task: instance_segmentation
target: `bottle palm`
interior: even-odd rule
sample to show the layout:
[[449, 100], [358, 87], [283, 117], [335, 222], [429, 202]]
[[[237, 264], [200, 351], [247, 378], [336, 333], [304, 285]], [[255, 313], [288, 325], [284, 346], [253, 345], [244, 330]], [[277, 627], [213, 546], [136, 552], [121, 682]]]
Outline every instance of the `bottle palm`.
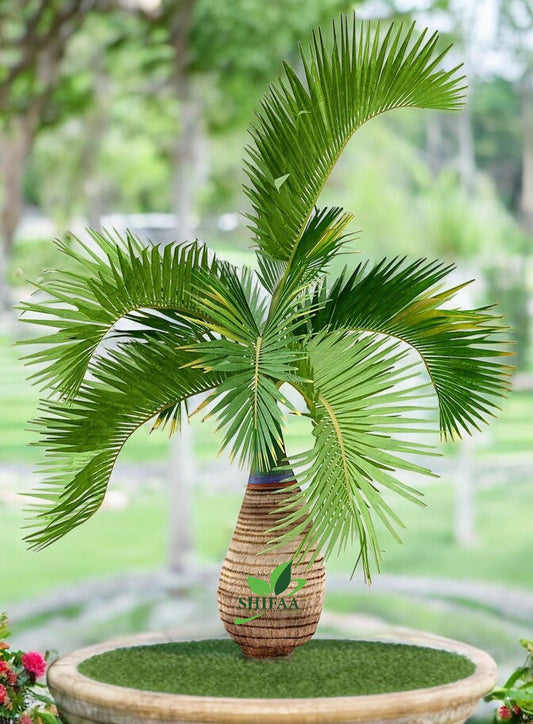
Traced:
[[47, 452], [46, 477], [34, 506], [36, 529], [26, 537], [36, 549], [51, 543], [90, 517], [100, 506], [118, 454], [130, 435], [149, 420], [176, 430], [192, 396], [207, 395], [201, 406], [217, 418], [223, 447], [255, 474], [286, 466], [283, 434], [286, 415], [296, 411], [284, 391], [292, 386], [304, 399], [313, 434], [308, 450], [290, 460], [299, 470], [298, 505], [286, 507], [272, 533], [272, 543], [281, 545], [299, 536], [296, 557], [321, 548], [327, 554], [353, 544], [367, 578], [380, 561], [377, 520], [396, 536], [400, 521], [389, 503], [389, 491], [419, 503], [421, 495], [405, 480], [428, 471], [412, 457], [432, 452], [417, 435], [427, 430], [427, 398], [437, 399], [442, 437], [452, 439], [476, 429], [491, 416], [508, 387], [509, 368], [503, 363], [507, 350], [499, 319], [490, 308], [462, 310], [450, 304], [458, 289], [442, 284], [453, 266], [421, 258], [383, 260], [373, 266], [361, 264], [331, 281], [327, 266], [352, 238], [347, 229], [353, 216], [339, 208], [318, 208], [318, 198], [342, 150], [355, 131], [374, 116], [399, 107], [460, 108], [462, 81], [457, 72], [438, 69], [443, 55], [436, 54], [437, 37], [393, 25], [386, 33], [344, 18], [334, 25], [334, 39], [328, 47], [319, 30], [303, 53], [301, 74], [285, 64], [282, 76], [269, 88], [252, 125], [246, 164], [249, 219], [257, 256], [257, 271], [236, 268], [197, 242], [147, 248], [129, 233], [126, 238], [91, 232], [92, 243], [58, 244], [71, 263], [68, 270], [48, 272], [37, 285], [37, 297], [22, 305], [26, 321], [55, 328], [31, 343], [40, 345], [26, 359], [37, 367], [33, 378], [47, 389], [36, 424]]

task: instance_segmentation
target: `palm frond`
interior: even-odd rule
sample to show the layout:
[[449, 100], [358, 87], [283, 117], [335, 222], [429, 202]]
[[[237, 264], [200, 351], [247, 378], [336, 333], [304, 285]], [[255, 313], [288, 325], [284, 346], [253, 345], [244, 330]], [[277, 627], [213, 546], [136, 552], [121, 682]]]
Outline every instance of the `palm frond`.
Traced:
[[313, 320], [314, 330], [347, 329], [382, 333], [404, 341], [417, 351], [424, 363], [438, 398], [441, 432], [444, 438], [461, 437], [462, 432], [471, 432], [495, 414], [499, 400], [507, 394], [510, 384], [511, 367], [503, 361], [510, 355], [508, 339], [500, 317], [488, 307], [470, 310], [459, 310], [446, 306], [461, 287], [442, 290], [439, 284], [454, 267], [437, 261], [431, 262], [421, 259], [408, 263], [399, 258], [382, 261], [370, 269], [361, 263], [352, 274], [337, 279]]
[[403, 525], [383, 496], [383, 491], [391, 491], [419, 504], [422, 494], [398, 478], [398, 472], [431, 474], [412, 460], [414, 455], [429, 454], [433, 448], [412, 438], [421, 432], [428, 433], [430, 423], [422, 415], [428, 396], [428, 385], [418, 382], [398, 342], [385, 341], [378, 335], [357, 335], [337, 331], [316, 335], [306, 346], [313, 381], [299, 388], [306, 398], [313, 425], [314, 447], [290, 461], [301, 470], [297, 476], [303, 489], [299, 496], [302, 508], [294, 513], [294, 505], [276, 529], [273, 543], [278, 544], [293, 539], [311, 525], [296, 554], [301, 556], [315, 546], [326, 555], [357, 543], [365, 576], [369, 580], [373, 565], [379, 570], [381, 551], [375, 517], [398, 539], [397, 528]]
[[[44, 295], [20, 304], [24, 321], [55, 328], [53, 332], [27, 342], [40, 348], [24, 358], [28, 364], [38, 365], [38, 370], [30, 379], [67, 398], [73, 397], [81, 385], [93, 355], [104, 338], [119, 320], [129, 315], [147, 327], [152, 326], [158, 332], [162, 326], [184, 327], [188, 335], [198, 322], [205, 322], [205, 310], [202, 305], [201, 283], [232, 268], [225, 263], [210, 257], [205, 247], [196, 242], [184, 245], [146, 246], [129, 233], [125, 239], [92, 231], [94, 248], [77, 240], [78, 249], [59, 242], [60, 250], [71, 259], [75, 268], [49, 272], [42, 283], [33, 285]], [[142, 321], [135, 315], [148, 308], [167, 312], [166, 322], [162, 322], [163, 315], [151, 315], [145, 311]]]
[[450, 71], [439, 70], [438, 65], [446, 53], [434, 54], [439, 36], [435, 33], [427, 40], [425, 30], [417, 37], [414, 25], [407, 29], [393, 24], [383, 36], [379, 26], [373, 34], [369, 24], [357, 24], [354, 17], [351, 23], [346, 17], [333, 25], [334, 39], [332, 49], [326, 48], [320, 29], [315, 32], [307, 52], [300, 51], [306, 80], [301, 80], [293, 69], [285, 63], [284, 73], [265, 95], [258, 116], [249, 128], [253, 143], [248, 149], [246, 168], [250, 183], [245, 189], [253, 207], [249, 217], [258, 250], [275, 260], [289, 261], [300, 242], [319, 195], [341, 152], [355, 131], [370, 118], [395, 108], [412, 106], [453, 110], [460, 106], [462, 88], [455, 69]]
[[[212, 393], [216, 400], [206, 417], [217, 416], [219, 428], [225, 430], [221, 448], [231, 447], [231, 457], [237, 457], [242, 465], [246, 465], [254, 472], [267, 471], [277, 466], [285, 455], [282, 433], [283, 414], [282, 407], [293, 408], [280, 390], [281, 382], [301, 382], [305, 381], [297, 374], [297, 365], [303, 353], [296, 349], [289, 316], [281, 325], [277, 317], [261, 331], [254, 334], [242, 328], [242, 337], [237, 341], [219, 339], [192, 345], [185, 348], [195, 356], [189, 365], [207, 372], [214, 371], [225, 374], [225, 379]], [[218, 297], [220, 304], [219, 311], [226, 325], [230, 323], [231, 308]]]
[[85, 380], [73, 400], [68, 404], [62, 401], [46, 400], [40, 404], [41, 416], [35, 420], [33, 426], [40, 436], [38, 445], [46, 448], [47, 458], [42, 467], [46, 477], [41, 486], [32, 496], [40, 500], [29, 507], [34, 516], [32, 527], [38, 528], [25, 538], [32, 548], [41, 548], [55, 541], [92, 516], [102, 503], [117, 456], [131, 434], [156, 415], [179, 418], [178, 409], [190, 396], [208, 391], [222, 382], [225, 375], [221, 372], [206, 372], [184, 367], [190, 356], [164, 341], [151, 340], [150, 344], [131, 342], [98, 359], [92, 370], [92, 380]]
[[[354, 236], [344, 232], [354, 216], [345, 212], [340, 208], [332, 208], [316, 209], [307, 224], [299, 244], [294, 249], [294, 253], [287, 262], [281, 262], [283, 269], [274, 289], [271, 304], [269, 310], [269, 319], [277, 312], [279, 306], [282, 310], [287, 306], [291, 306], [296, 296], [300, 296], [308, 292], [310, 285], [318, 283], [326, 270], [330, 262], [339, 251]], [[267, 268], [279, 268], [270, 263]], [[263, 257], [266, 265], [268, 257]]]

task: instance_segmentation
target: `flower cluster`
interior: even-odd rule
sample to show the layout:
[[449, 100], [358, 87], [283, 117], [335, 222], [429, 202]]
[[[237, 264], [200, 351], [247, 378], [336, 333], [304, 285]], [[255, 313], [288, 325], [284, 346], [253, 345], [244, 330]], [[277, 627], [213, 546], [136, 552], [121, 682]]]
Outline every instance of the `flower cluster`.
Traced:
[[485, 697], [486, 701], [496, 700], [502, 702], [495, 714], [495, 722], [499, 723], [518, 724], [526, 722], [533, 722], [533, 642], [525, 639], [519, 641], [528, 653], [524, 665], [516, 669], [507, 680], [503, 687], [498, 687]]
[[12, 650], [5, 640], [9, 634], [6, 614], [0, 614], [0, 724], [56, 724], [61, 722], [52, 700], [45, 694], [45, 686], [37, 680], [44, 676], [46, 669], [47, 654], [43, 655], [34, 651], [26, 652]]

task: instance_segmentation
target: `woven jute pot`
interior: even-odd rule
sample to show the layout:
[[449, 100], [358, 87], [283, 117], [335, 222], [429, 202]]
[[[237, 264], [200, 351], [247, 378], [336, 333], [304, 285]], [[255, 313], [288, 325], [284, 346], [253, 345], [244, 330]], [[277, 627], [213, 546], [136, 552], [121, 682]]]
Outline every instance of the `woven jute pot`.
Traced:
[[[236, 525], [220, 575], [217, 596], [221, 620], [228, 633], [239, 645], [246, 656], [259, 659], [287, 656], [298, 646], [309, 640], [315, 632], [322, 610], [325, 593], [325, 569], [322, 556], [318, 555], [310, 565], [315, 550], [310, 550], [301, 561], [293, 562], [297, 549], [306, 531], [290, 542], [266, 551], [273, 536], [272, 529], [286, 513], [275, 512], [293, 502], [297, 510], [295, 480], [287, 481], [287, 475], [271, 473], [250, 476]], [[289, 562], [293, 563], [285, 571], [285, 582], [290, 568], [290, 583], [287, 588], [277, 594], [271, 584], [274, 571], [283, 569]], [[249, 576], [260, 580], [255, 585], [256, 591], [251, 590]], [[283, 588], [284, 583], [281, 579], [278, 589]], [[261, 588], [265, 589], [261, 596]]]

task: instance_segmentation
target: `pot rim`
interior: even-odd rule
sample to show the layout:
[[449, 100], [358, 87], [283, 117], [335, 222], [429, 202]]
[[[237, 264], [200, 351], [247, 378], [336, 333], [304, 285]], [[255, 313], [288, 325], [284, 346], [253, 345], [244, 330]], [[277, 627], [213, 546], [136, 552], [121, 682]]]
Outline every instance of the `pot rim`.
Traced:
[[418, 711], [427, 713], [444, 710], [449, 706], [458, 707], [478, 700], [495, 686], [497, 666], [489, 654], [468, 644], [422, 632], [405, 631], [395, 636], [374, 637], [369, 640], [422, 646], [450, 651], [467, 657], [476, 667], [472, 675], [457, 681], [433, 687], [396, 692], [355, 696], [275, 699], [224, 697], [163, 693], [108, 684], [86, 677], [78, 671], [78, 665], [87, 658], [117, 648], [173, 642], [177, 640], [171, 633], [145, 634], [118, 638], [75, 651], [55, 661], [48, 669], [48, 684], [54, 695], [61, 699], [63, 695], [98, 706], [105, 706], [118, 710], [125, 707], [140, 714], [151, 712], [151, 720], [172, 721], [178, 713], [192, 721], [214, 721], [200, 718], [205, 714], [238, 715], [230, 721], [249, 721], [252, 716], [276, 715], [277, 721], [296, 721], [288, 717], [312, 713], [321, 716], [334, 715], [336, 719], [320, 719], [320, 721], [359, 721], [352, 716], [358, 710], [367, 722], [369, 716], [381, 716], [386, 720], [399, 712], [412, 715]]

